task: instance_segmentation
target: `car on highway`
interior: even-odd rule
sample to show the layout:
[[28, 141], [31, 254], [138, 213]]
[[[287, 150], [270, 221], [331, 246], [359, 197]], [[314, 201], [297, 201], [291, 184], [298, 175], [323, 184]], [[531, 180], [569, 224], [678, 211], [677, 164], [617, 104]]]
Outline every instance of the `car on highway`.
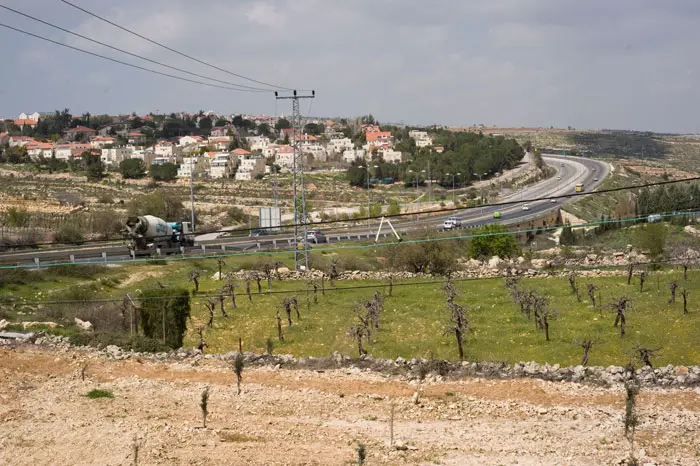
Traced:
[[324, 233], [320, 230], [308, 230], [307, 233], [307, 241], [314, 243], [326, 243], [327, 239]]
[[256, 229], [252, 231], [251, 235], [252, 237], [267, 236], [272, 234], [271, 230], [264, 228], [266, 229]]
[[557, 180], [561, 180], [562, 179], [561, 176], [557, 176]]
[[498, 211], [497, 211], [493, 213], [493, 218], [501, 218], [501, 213]]
[[455, 227], [452, 221], [448, 219], [449, 220], [445, 220], [438, 228], [439, 230], [446, 231], [452, 230]]
[[522, 206], [522, 210], [525, 211], [529, 211], [530, 209], [530, 208], [529, 204], [525, 204]]
[[600, 178], [596, 177], [595, 176], [594, 181], [599, 181], [599, 179]]
[[550, 203], [556, 203], [557, 201], [557, 199], [553, 198], [551, 200], [550, 198]]
[[451, 216], [446, 220], [451, 221], [455, 228], [456, 227], [460, 227], [462, 226], [462, 222], [460, 218], [456, 216]]

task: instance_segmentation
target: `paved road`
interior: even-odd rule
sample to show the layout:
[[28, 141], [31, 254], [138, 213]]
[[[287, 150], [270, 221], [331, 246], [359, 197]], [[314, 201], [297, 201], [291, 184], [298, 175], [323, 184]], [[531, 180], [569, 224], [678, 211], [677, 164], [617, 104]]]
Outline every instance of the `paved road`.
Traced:
[[[566, 156], [544, 155], [544, 159], [547, 164], [555, 168], [557, 172], [555, 176], [526, 187], [522, 190], [504, 198], [498, 202], [513, 202], [507, 206], [496, 206], [464, 210], [457, 214], [462, 220], [464, 229], [495, 222], [505, 224], [518, 222], [525, 218], [558, 208], [569, 199], [563, 197], [552, 203], [548, 200], [528, 202], [528, 210], [523, 210], [523, 206], [528, 199], [558, 196], [567, 196], [574, 193], [574, 186], [578, 183], [584, 183], [584, 191], [589, 192], [599, 185], [608, 174], [610, 165], [596, 160]], [[0, 253], [0, 264], [5, 265], [32, 264], [38, 259], [39, 263], [47, 263], [94, 262], [127, 260], [131, 258], [125, 245], [113, 244], [94, 244], [77, 247], [63, 247], [30, 251]], [[218, 251], [225, 252], [248, 250], [273, 247], [288, 248], [293, 246], [293, 235], [283, 234], [274, 236], [234, 238], [220, 238], [206, 243], [204, 250], [201, 245], [186, 249], [185, 254], [193, 254]], [[416, 221], [408, 218], [391, 222], [399, 232], [420, 228], [436, 228], [450, 215], [426, 216]], [[348, 228], [323, 229], [331, 242], [362, 239], [367, 239], [368, 229], [365, 224]], [[384, 226], [382, 236], [391, 235], [389, 228]], [[492, 214], [497, 211], [501, 213], [500, 218], [495, 219]], [[372, 236], [376, 235], [377, 221], [373, 225], [374, 232]], [[181, 251], [162, 251], [177, 254]]]

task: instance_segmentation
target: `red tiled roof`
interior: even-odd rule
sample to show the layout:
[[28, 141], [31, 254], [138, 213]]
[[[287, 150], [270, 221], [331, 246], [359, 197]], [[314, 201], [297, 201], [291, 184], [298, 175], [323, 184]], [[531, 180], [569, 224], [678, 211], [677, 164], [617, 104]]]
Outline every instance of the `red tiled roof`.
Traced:
[[366, 134], [366, 138], [367, 142], [373, 142], [379, 140], [385, 140], [391, 138], [391, 132], [367, 132]]
[[252, 153], [242, 148], [237, 148], [232, 151], [233, 154], [238, 155], [249, 155]]
[[80, 126], [80, 125], [73, 128], [66, 130], [66, 133], [93, 133], [97, 132], [93, 129], [83, 126]]
[[286, 128], [281, 130], [282, 134], [292, 135], [294, 130], [293, 128]]
[[38, 121], [31, 119], [18, 119], [14, 120], [14, 125], [21, 126], [28, 125], [30, 126], [37, 125]]

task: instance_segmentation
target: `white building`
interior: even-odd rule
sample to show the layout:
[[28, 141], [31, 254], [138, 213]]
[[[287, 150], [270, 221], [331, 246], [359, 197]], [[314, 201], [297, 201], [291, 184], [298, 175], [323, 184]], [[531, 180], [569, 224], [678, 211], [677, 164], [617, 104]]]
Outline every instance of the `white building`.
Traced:
[[258, 150], [263, 151], [270, 143], [270, 138], [263, 136], [253, 136], [245, 138], [251, 151], [255, 151]]
[[351, 139], [346, 137], [331, 139], [327, 146], [329, 151], [335, 153], [341, 153], [346, 150], [350, 150], [354, 149], [354, 144]]
[[326, 150], [323, 146], [317, 145], [311, 145], [313, 146], [308, 146], [302, 149], [302, 153], [305, 155], [309, 155], [313, 156], [313, 161], [324, 162], [328, 159]]
[[40, 113], [36, 112], [35, 112], [31, 114], [21, 113], [18, 117], [19, 120], [31, 120], [38, 121], [41, 117]]
[[250, 181], [260, 174], [264, 174], [265, 170], [265, 161], [261, 156], [248, 155], [243, 156], [239, 156], [238, 159], [239, 164], [236, 172], [235, 179], [238, 181]]
[[394, 150], [386, 149], [380, 152], [384, 161], [388, 163], [398, 163], [402, 162], [402, 152]]
[[60, 145], [55, 148], [54, 154], [56, 159], [66, 161], [72, 160], [73, 156], [72, 154], [73, 150], [72, 145]]
[[412, 130], [408, 132], [410, 138], [414, 139], [416, 146], [420, 148], [425, 147], [431, 146], [433, 142], [426, 131]]
[[179, 178], [184, 178], [189, 179], [190, 177], [197, 178], [210, 169], [210, 163], [208, 157], [184, 157], [178, 169], [177, 176]]
[[117, 166], [124, 160], [131, 158], [133, 153], [133, 147], [129, 146], [123, 146], [119, 147], [115, 147], [101, 150], [101, 159], [104, 164], [108, 166]]
[[342, 157], [343, 161], [347, 163], [351, 163], [356, 160], [365, 160], [367, 152], [363, 149], [351, 149], [349, 150], [345, 150]]
[[90, 142], [92, 148], [99, 149], [103, 148], [107, 145], [112, 145], [116, 143], [116, 139], [112, 137], [106, 136], [97, 136], [92, 138]]
[[198, 145], [204, 142], [203, 138], [199, 136], [191, 136], [187, 135], [189, 136], [184, 136], [179, 138], [179, 145], [181, 146], [194, 145]]
[[294, 150], [291, 146], [287, 145], [279, 145], [275, 157], [275, 163], [281, 167], [289, 170], [293, 170], [294, 166]]
[[42, 157], [46, 159], [50, 159], [54, 154], [54, 145], [50, 143], [40, 143], [33, 145], [27, 145], [28, 150], [27, 152], [32, 160], [37, 160]]
[[152, 150], [133, 150], [130, 158], [137, 158], [143, 161], [146, 168], [149, 170], [156, 156]]
[[154, 146], [154, 152], [157, 157], [167, 157], [174, 160], [178, 161], [182, 159], [183, 151], [183, 147], [175, 145], [169, 142], [160, 142]]
[[235, 166], [234, 163], [234, 159], [230, 153], [225, 152], [213, 154], [211, 159], [209, 173], [211, 178], [215, 179], [222, 178], [230, 178], [234, 171]]

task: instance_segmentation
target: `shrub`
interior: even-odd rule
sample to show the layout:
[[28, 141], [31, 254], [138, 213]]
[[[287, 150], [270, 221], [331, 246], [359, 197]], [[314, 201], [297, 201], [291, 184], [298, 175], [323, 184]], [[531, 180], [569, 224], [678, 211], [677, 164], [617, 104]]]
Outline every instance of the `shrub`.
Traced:
[[112, 392], [107, 390], [95, 389], [92, 390], [86, 394], [87, 397], [91, 399], [104, 398], [114, 398], [114, 396]]
[[415, 273], [430, 273], [436, 275], [446, 275], [455, 270], [459, 253], [463, 248], [463, 242], [458, 240], [429, 241], [434, 238], [434, 232], [426, 231], [417, 238], [419, 242], [399, 244], [388, 249], [387, 257], [390, 267]]
[[7, 226], [14, 227], [24, 227], [28, 225], [29, 221], [29, 215], [26, 210], [13, 207], [8, 207], [6, 214], [6, 222]]
[[509, 234], [505, 227], [498, 224], [483, 225], [475, 234], [475, 237], [471, 238], [468, 248], [468, 255], [473, 258], [498, 256], [502, 258], [507, 258], [516, 256], [521, 252], [516, 239], [513, 235]]
[[244, 223], [248, 221], [248, 216], [241, 208], [234, 206], [227, 208], [227, 218], [228, 222], [235, 223]]
[[145, 335], [150, 338], [157, 338], [171, 348], [181, 348], [186, 328], [187, 319], [190, 315], [190, 298], [188, 290], [180, 288], [157, 288], [144, 291], [142, 298], [142, 308], [140, 314], [142, 327]]
[[81, 244], [84, 240], [83, 233], [79, 229], [72, 225], [64, 225], [59, 231], [54, 234], [54, 241], [61, 243], [66, 243]]

